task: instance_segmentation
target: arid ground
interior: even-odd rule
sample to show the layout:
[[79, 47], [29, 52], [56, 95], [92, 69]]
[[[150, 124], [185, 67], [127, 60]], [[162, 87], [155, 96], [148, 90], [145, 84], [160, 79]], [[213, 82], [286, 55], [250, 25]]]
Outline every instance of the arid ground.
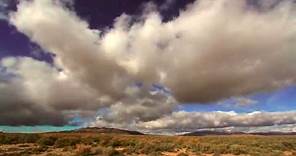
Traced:
[[112, 133], [106, 134], [102, 133], [82, 132], [63, 132], [59, 133], [27, 134], [12, 134], [0, 133], [0, 156], [24, 156], [28, 155], [51, 156], [89, 156], [93, 155], [104, 156], [120, 156], [127, 155], [156, 156], [160, 155], [169, 156], [184, 156], [188, 155], [197, 156], [228, 156], [239, 155], [243, 156], [247, 155], [254, 156], [296, 156], [296, 136], [267, 136], [245, 135], [213, 136], [167, 136], [145, 135], [135, 135]]

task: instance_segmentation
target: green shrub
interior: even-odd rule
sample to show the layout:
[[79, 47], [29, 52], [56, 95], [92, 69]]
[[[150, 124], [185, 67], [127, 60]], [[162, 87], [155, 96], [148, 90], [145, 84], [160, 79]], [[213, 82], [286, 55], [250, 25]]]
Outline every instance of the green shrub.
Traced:
[[103, 155], [106, 156], [125, 156], [120, 152], [111, 147], [109, 147], [107, 148], [103, 151]]
[[9, 135], [0, 135], [0, 143], [3, 144], [15, 144], [15, 139]]
[[36, 143], [40, 138], [41, 137], [37, 134], [21, 134], [23, 135], [18, 135], [17, 143]]
[[94, 138], [88, 137], [87, 138], [83, 138], [81, 139], [81, 143], [87, 145], [91, 145], [95, 143], [96, 144], [97, 143]]
[[243, 154], [247, 154], [246, 150], [245, 152], [246, 147], [241, 145], [231, 145], [229, 150], [230, 150], [231, 153], [237, 155]]
[[57, 139], [54, 145], [55, 147], [60, 148], [66, 147], [69, 146], [75, 146], [75, 145], [80, 143], [82, 141], [78, 138], [74, 138], [75, 137], [71, 138], [61, 138]]
[[160, 143], [162, 144], [158, 145], [159, 151], [167, 151], [171, 152], [175, 150], [175, 146], [177, 146], [173, 143]]
[[36, 134], [0, 134], [0, 144], [13, 144], [30, 143], [35, 143], [38, 139], [39, 141], [40, 136]]
[[56, 137], [50, 136], [48, 137], [42, 137], [37, 141], [37, 145], [38, 144], [41, 146], [53, 146], [55, 143], [57, 139]]
[[42, 153], [48, 150], [48, 146], [39, 146], [38, 148], [34, 148], [31, 152], [36, 153], [34, 154], [38, 153], [36, 154]]
[[109, 141], [108, 145], [114, 147], [118, 147], [122, 145], [121, 141], [119, 140], [113, 140]]
[[296, 148], [295, 144], [293, 144], [289, 142], [282, 142], [282, 144], [284, 148], [284, 150], [295, 150], [295, 146]]
[[103, 153], [103, 148], [101, 147], [97, 147], [93, 149], [93, 154], [98, 155], [102, 155]]

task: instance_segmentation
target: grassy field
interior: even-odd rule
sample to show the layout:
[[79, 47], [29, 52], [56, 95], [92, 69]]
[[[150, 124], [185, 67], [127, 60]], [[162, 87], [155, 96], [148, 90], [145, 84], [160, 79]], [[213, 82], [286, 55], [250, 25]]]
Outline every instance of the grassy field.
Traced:
[[93, 155], [108, 156], [139, 155], [146, 156], [144, 155], [155, 156], [161, 155], [174, 156], [184, 156], [189, 155], [204, 156], [217, 156], [221, 155], [228, 156], [239, 155], [262, 156], [296, 156], [296, 136], [253, 136], [249, 135], [227, 136], [205, 136], [201, 137], [183, 136], [162, 136], [140, 135], [103, 134], [85, 133], [56, 133], [34, 134], [6, 134], [2, 133], [0, 136], [0, 156], [20, 156], [32, 155], [55, 156], [61, 155], [70, 156], [89, 156]]

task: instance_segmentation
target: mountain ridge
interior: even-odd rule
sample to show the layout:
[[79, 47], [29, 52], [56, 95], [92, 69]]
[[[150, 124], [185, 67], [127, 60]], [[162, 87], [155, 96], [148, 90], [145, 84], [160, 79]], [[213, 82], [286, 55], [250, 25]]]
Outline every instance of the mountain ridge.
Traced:
[[220, 131], [213, 131], [206, 130], [202, 131], [198, 131], [186, 133], [181, 136], [199, 136], [216, 135], [261, 135], [265, 136], [278, 135], [296, 135], [296, 132], [236, 132]]
[[136, 135], [143, 135], [145, 134], [137, 131], [127, 130], [115, 128], [98, 127], [84, 127], [86, 128], [82, 128], [74, 130], [69, 131], [69, 132], [84, 133], [93, 133], [110, 134], [119, 134]]

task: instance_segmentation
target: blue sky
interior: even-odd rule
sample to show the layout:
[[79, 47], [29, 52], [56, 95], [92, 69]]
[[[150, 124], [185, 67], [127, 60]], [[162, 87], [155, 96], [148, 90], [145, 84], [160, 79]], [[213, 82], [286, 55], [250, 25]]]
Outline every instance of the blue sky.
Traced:
[[236, 105], [236, 103], [234, 99], [230, 99], [218, 102], [212, 103], [211, 105], [203, 104], [189, 104], [183, 105], [182, 109], [183, 109], [187, 111], [220, 111], [233, 111], [243, 113], [245, 113], [257, 111], [265, 111], [270, 112], [283, 111], [287, 111], [296, 110], [295, 102], [296, 100], [296, 87], [294, 86], [290, 86], [276, 91], [259, 93], [253, 95], [245, 96], [246, 97], [253, 100], [258, 102], [254, 104], [243, 106]]

